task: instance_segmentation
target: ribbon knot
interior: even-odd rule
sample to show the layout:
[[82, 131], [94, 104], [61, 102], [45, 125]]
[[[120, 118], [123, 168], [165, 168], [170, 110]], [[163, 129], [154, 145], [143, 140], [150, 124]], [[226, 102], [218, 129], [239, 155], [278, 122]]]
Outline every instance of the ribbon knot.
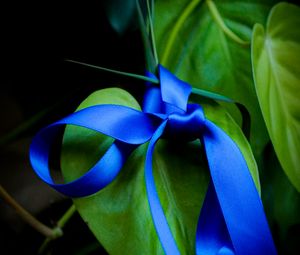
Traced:
[[192, 141], [199, 138], [205, 126], [205, 117], [202, 109], [200, 105], [194, 104], [188, 104], [186, 113], [172, 113], [168, 116], [168, 120], [166, 128], [164, 135], [167, 139], [171, 139], [188, 141]]
[[[204, 116], [201, 106], [187, 103], [191, 90], [191, 86], [180, 80], [166, 69], [159, 65], [160, 87], [150, 86], [145, 95], [143, 112], [119, 105], [96, 105], [77, 112], [43, 129], [34, 137], [30, 149], [30, 160], [34, 170], [40, 178], [58, 191], [70, 197], [81, 197], [95, 193], [111, 183], [116, 177], [132, 151], [139, 145], [149, 141], [145, 162], [145, 180], [146, 190], [151, 216], [160, 242], [166, 255], [179, 255], [180, 252], [165, 215], [156, 188], [152, 165], [153, 151], [158, 140], [163, 136], [173, 139], [190, 140], [201, 139], [208, 163], [211, 179], [204, 203], [199, 217], [196, 235], [195, 250], [197, 255], [233, 254], [244, 255], [252, 255], [277, 254], [264, 213], [262, 204], [243, 155], [233, 140], [220, 128]], [[100, 160], [83, 176], [71, 182], [64, 184], [55, 184], [50, 174], [49, 163], [49, 157], [54, 139], [59, 133], [59, 127], [68, 124], [84, 127], [112, 137], [115, 141]]]

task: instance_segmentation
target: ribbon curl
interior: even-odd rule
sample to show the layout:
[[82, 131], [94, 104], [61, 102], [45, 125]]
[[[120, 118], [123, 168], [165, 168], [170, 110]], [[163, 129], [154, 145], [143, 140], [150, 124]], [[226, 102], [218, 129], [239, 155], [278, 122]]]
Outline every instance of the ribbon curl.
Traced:
[[[145, 166], [145, 176], [146, 190], [151, 214], [157, 234], [166, 255], [176, 255], [180, 252], [167, 221], [156, 188], [152, 168], [152, 158], [156, 143], [161, 138], [189, 141], [200, 139], [204, 147], [209, 166], [211, 178], [205, 200], [199, 217], [196, 235], [195, 249], [196, 255], [259, 254], [277, 254], [268, 225], [261, 201], [242, 153], [232, 139], [221, 129], [205, 117], [203, 110], [199, 104], [188, 104], [188, 99], [191, 92], [191, 86], [180, 80], [163, 67], [159, 65], [160, 88], [149, 84], [144, 99], [143, 112], [119, 105], [99, 105], [86, 108], [71, 115], [45, 128], [38, 133], [33, 140], [30, 149], [30, 158], [33, 169], [40, 178], [58, 191], [70, 197], [81, 197], [93, 194], [105, 187], [115, 179], [129, 155], [139, 145], [150, 141], [147, 150]], [[49, 163], [49, 156], [53, 142], [61, 126], [66, 124], [79, 126], [99, 132], [115, 139], [115, 141], [100, 160], [85, 174], [78, 179], [66, 184], [55, 184], [50, 174]]]

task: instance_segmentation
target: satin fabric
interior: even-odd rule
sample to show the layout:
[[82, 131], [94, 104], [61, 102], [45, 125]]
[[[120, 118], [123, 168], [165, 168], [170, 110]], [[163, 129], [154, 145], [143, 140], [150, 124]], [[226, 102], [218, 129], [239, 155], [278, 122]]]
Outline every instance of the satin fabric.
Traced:
[[[220, 128], [206, 118], [200, 105], [188, 104], [188, 99], [191, 92], [191, 86], [176, 77], [166, 69], [159, 65], [159, 73], [160, 87], [149, 84], [144, 98], [143, 113], [124, 106], [110, 105], [98, 105], [81, 110], [47, 127], [39, 132], [33, 140], [30, 150], [30, 158], [33, 168], [39, 177], [59, 192], [71, 197], [80, 197], [92, 194], [102, 189], [115, 179], [129, 155], [137, 146], [149, 141], [146, 157], [145, 168], [145, 182], [150, 211], [157, 234], [165, 254], [170, 255], [181, 254], [164, 213], [156, 188], [152, 168], [152, 158], [156, 143], [160, 139], [175, 139], [179, 142], [191, 141], [196, 139], [201, 140], [204, 147], [210, 171], [211, 179], [204, 203], [199, 218], [196, 235], [195, 246], [196, 255], [223, 254], [277, 254], [269, 229], [261, 201], [242, 153], [232, 139]], [[82, 177], [72, 182], [64, 184], [55, 184], [50, 175], [49, 162], [49, 156], [53, 142], [60, 127], [67, 124], [85, 127], [112, 137], [116, 140], [102, 158]], [[148, 74], [151, 78], [154, 74]]]

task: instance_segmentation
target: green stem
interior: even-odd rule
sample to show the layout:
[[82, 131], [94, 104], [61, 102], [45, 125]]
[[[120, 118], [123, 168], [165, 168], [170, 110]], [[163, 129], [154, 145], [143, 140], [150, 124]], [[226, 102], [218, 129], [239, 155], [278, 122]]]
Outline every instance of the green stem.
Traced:
[[216, 100], [232, 103], [234, 102], [233, 100], [225, 96], [212, 92], [196, 88], [193, 87], [192, 89], [192, 93], [196, 95], [199, 95], [204, 97], [209, 98]]
[[67, 60], [65, 61], [69, 62], [82, 65], [88, 67], [89, 67], [100, 70], [108, 72], [117, 74], [142, 80], [150, 82], [156, 84], [157, 84], [160, 82], [156, 79], [151, 78], [141, 75], [139, 75], [131, 73], [119, 71], [102, 67], [97, 66], [81, 62], [72, 60]]
[[148, 19], [149, 19], [150, 33], [151, 40], [154, 56], [154, 58], [157, 64], [159, 63], [158, 60], [156, 45], [155, 41], [155, 37], [154, 33], [152, 17], [149, 4], [149, 0], [146, 1], [147, 5]]
[[[74, 203], [63, 215], [58, 221], [57, 224], [57, 228], [62, 229], [65, 225], [70, 219], [74, 214], [76, 211], [76, 207], [75, 209]], [[44, 253], [45, 249], [47, 248], [49, 243], [54, 239], [52, 238], [46, 238], [43, 242], [39, 249], [38, 254], [40, 254]]]
[[57, 224], [58, 227], [63, 228], [65, 225], [74, 214], [76, 211], [75, 205], [73, 203], [71, 207], [70, 205], [70, 207], [58, 221]]
[[250, 45], [250, 41], [246, 41], [242, 39], [238, 36], [231, 30], [227, 27], [222, 18], [215, 4], [212, 0], [206, 0], [207, 5], [210, 12], [213, 18], [217, 24], [227, 36], [237, 43], [243, 45], [243, 46], [247, 46]]
[[188, 17], [200, 2], [202, 0], [192, 0], [187, 6], [184, 10], [175, 24], [171, 32], [166, 45], [161, 61], [161, 64], [166, 66], [168, 60], [177, 35], [179, 31]]
[[153, 52], [151, 48], [151, 44], [150, 44], [148, 32], [146, 28], [147, 28], [141, 8], [139, 1], [140, 0], [136, 0], [136, 3], [138, 18], [139, 25], [142, 36], [143, 44], [144, 44], [145, 54], [146, 66], [147, 70], [153, 73], [155, 73], [156, 69], [158, 63], [154, 62], [156, 61], [154, 58]]
[[50, 239], [54, 239], [58, 237], [62, 236], [63, 233], [59, 227], [52, 229], [42, 223], [38, 220], [19, 204], [14, 198], [10, 196], [8, 192], [0, 185], [0, 195], [11, 207], [15, 209], [18, 215], [26, 222], [39, 232], [45, 236]]

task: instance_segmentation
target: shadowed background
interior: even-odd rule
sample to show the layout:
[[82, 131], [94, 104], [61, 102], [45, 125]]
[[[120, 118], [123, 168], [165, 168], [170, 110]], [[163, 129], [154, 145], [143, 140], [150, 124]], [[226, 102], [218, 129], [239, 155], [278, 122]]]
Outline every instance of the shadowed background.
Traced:
[[[1, 28], [1, 52], [0, 99], [0, 135], [2, 142], [0, 149], [0, 176], [1, 184], [19, 203], [49, 226], [53, 226], [69, 206], [72, 201], [58, 194], [37, 178], [31, 169], [28, 158], [28, 152], [30, 141], [35, 132], [44, 126], [74, 111], [81, 101], [94, 91], [102, 88], [122, 85], [138, 97], [142, 91], [141, 84], [133, 80], [108, 74], [104, 72], [65, 62], [65, 59], [71, 59], [114, 69], [143, 74], [144, 70], [144, 59], [142, 46], [139, 31], [129, 31], [122, 36], [115, 33], [106, 18], [101, 1], [89, 1], [76, 3], [72, 1], [28, 1], [24, 2], [8, 1], [0, 6]], [[0, 205], [0, 254], [35, 254], [43, 240], [42, 236], [23, 222], [14, 211], [1, 200]], [[83, 249], [94, 249], [98, 255], [101, 249], [77, 213], [65, 228], [65, 236], [56, 242], [52, 249], [52, 254], [72, 254]], [[22, 132], [14, 138], [10, 139], [11, 131], [23, 125], [26, 121], [43, 112], [29, 131]], [[2, 139], [7, 136], [7, 140]]]

